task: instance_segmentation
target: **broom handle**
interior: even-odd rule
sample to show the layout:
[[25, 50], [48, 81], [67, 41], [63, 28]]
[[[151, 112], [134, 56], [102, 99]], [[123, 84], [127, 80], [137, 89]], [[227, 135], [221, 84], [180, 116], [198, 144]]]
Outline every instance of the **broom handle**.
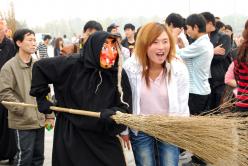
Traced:
[[[50, 109], [54, 111], [61, 112], [71, 113], [72, 114], [83, 115], [87, 116], [100, 118], [100, 112], [95, 112], [82, 110], [76, 109], [65, 108], [61, 107], [51, 106]], [[28, 107], [37, 108], [37, 105], [33, 104], [22, 103], [14, 102], [2, 101], [2, 103], [3, 105], [18, 106]]]

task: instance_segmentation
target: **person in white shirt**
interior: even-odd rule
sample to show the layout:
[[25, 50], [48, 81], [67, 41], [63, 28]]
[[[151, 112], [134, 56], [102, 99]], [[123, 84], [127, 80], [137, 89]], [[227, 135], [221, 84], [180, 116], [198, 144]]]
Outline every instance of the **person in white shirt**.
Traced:
[[185, 24], [185, 20], [180, 14], [174, 13], [172, 13], [168, 15], [165, 21], [165, 22], [169, 27], [171, 30], [176, 42], [176, 49], [179, 49], [180, 47], [179, 43], [182, 43], [183, 46], [188, 46], [189, 44], [189, 43], [185, 34], [184, 29]]
[[206, 110], [207, 103], [208, 99], [208, 96], [211, 92], [210, 85], [207, 78], [210, 78], [210, 67], [214, 52], [213, 47], [208, 36], [206, 32], [206, 22], [202, 15], [196, 14], [191, 14], [186, 20], [187, 32], [191, 38], [195, 40], [192, 44], [188, 46], [177, 51], [180, 56], [185, 62], [189, 72], [190, 80], [190, 86], [189, 105], [190, 113], [193, 115], [197, 115], [201, 113]]
[[[131, 58], [127, 59], [123, 66], [128, 76], [132, 91], [133, 113], [136, 114], [146, 114], [144, 115], [156, 114], [170, 116], [189, 116], [188, 100], [189, 90], [189, 81], [187, 69], [182, 60], [175, 56], [175, 45], [168, 27], [163, 24], [154, 22], [146, 24], [142, 27], [138, 34], [134, 51], [134, 53]], [[149, 135], [140, 131], [131, 130], [130, 134], [135, 160], [137, 166], [156, 166], [156, 164], [160, 164], [160, 166], [178, 166], [179, 156], [179, 150], [177, 146], [164, 142], [160, 141]], [[158, 156], [156, 161], [155, 156]], [[157, 149], [154, 148], [156, 144]]]
[[[186, 20], [187, 32], [190, 37], [195, 40], [191, 45], [176, 51], [185, 62], [189, 72], [190, 84], [189, 104], [190, 114], [193, 115], [198, 115], [202, 113], [207, 110], [209, 95], [211, 92], [210, 85], [208, 80], [210, 77], [210, 68], [214, 53], [214, 49], [212, 44], [206, 31], [206, 22], [203, 16], [198, 14], [191, 14]], [[192, 158], [193, 162], [198, 164], [205, 165], [202, 161], [193, 156]]]

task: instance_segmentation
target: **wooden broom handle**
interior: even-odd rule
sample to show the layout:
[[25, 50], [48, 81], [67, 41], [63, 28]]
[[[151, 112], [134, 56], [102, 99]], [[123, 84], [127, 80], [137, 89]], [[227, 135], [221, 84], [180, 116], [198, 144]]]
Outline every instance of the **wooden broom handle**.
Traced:
[[83, 110], [75, 109], [67, 108], [52, 106], [49, 108], [54, 111], [61, 112], [71, 113], [72, 114], [83, 115], [87, 116], [100, 118], [100, 112], [95, 112]]
[[[87, 116], [100, 118], [100, 112], [95, 112], [83, 110], [75, 109], [65, 108], [61, 107], [51, 106], [50, 109], [54, 111], [61, 112], [71, 113], [72, 114], [83, 115]], [[37, 108], [37, 105], [33, 104], [22, 103], [14, 102], [2, 101], [1, 103], [4, 105], [16, 106], [20, 106], [27, 107]]]

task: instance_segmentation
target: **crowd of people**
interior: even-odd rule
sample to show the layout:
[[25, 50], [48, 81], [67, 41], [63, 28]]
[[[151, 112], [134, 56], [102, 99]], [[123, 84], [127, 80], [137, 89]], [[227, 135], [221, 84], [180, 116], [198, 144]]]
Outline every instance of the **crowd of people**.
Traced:
[[[247, 83], [248, 79], [248, 19], [245, 24], [241, 40], [235, 40], [231, 25], [226, 25], [218, 18], [208, 11], [196, 14], [192, 14], [185, 18], [175, 12], [168, 15], [163, 23], [153, 22], [142, 25], [137, 29], [133, 24], [128, 23], [124, 25], [125, 38], [120, 34], [118, 25], [114, 23], [108, 26], [105, 32], [99, 22], [92, 20], [88, 21], [84, 26], [81, 38], [69, 42], [66, 36], [53, 38], [49, 35], [45, 35], [42, 42], [37, 44], [35, 38], [35, 32], [26, 28], [16, 30], [12, 37], [8, 36], [6, 20], [0, 19], [0, 101], [7, 101], [32, 104], [36, 104], [38, 108], [20, 106], [0, 105], [0, 160], [8, 159], [10, 164], [29, 166], [33, 165], [42, 166], [44, 161], [44, 136], [45, 126], [54, 127], [54, 134], [52, 160], [51, 165], [56, 166], [83, 165], [106, 166], [126, 165], [121, 142], [130, 149], [131, 145], [133, 152], [136, 166], [177, 166], [180, 158], [189, 153], [168, 142], [162, 141], [146, 133], [116, 123], [111, 117], [118, 111], [125, 113], [139, 115], [159, 115], [180, 117], [199, 116], [212, 111], [218, 112], [227, 94], [236, 99], [229, 111], [236, 112], [248, 111]], [[87, 110], [100, 113], [100, 118], [77, 115], [63, 112], [53, 112], [49, 107], [56, 106], [81, 110]], [[188, 166], [195, 165], [206, 166], [206, 162], [196, 156], [193, 156]], [[54, 57], [48, 55], [48, 47], [53, 39]], [[52, 88], [54, 92], [50, 93]]]

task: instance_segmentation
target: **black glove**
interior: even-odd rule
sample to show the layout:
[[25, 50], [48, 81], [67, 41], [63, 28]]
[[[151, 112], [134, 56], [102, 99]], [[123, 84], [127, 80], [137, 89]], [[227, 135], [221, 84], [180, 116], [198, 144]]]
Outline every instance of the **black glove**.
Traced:
[[101, 112], [100, 116], [101, 120], [103, 120], [105, 123], [105, 129], [104, 131], [109, 135], [114, 136], [120, 133], [126, 129], [126, 126], [119, 124], [118, 124], [110, 117], [113, 115], [115, 115], [117, 110], [121, 110], [118, 108], [114, 107], [110, 109], [104, 109], [100, 110]]
[[113, 109], [103, 109], [102, 111], [101, 109], [100, 118], [102, 119], [109, 122], [113, 122], [114, 121], [111, 117], [111, 116], [116, 114], [116, 111]]
[[46, 99], [46, 97], [42, 97], [44, 98], [37, 98], [38, 110], [40, 113], [47, 114], [51, 114], [52, 112], [52, 110], [50, 110], [50, 106], [53, 106], [53, 103]]

